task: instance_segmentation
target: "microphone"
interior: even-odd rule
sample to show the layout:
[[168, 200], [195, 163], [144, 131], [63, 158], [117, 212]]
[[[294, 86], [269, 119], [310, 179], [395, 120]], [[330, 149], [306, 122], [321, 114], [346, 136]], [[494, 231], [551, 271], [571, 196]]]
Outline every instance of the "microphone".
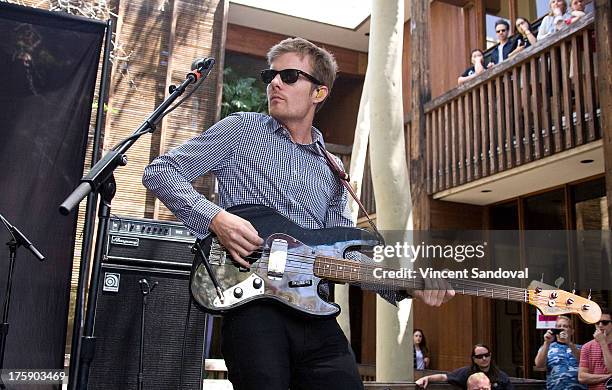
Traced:
[[28, 239], [18, 228], [10, 224], [0, 213], [0, 218], [11, 234], [14, 238], [18, 245], [22, 245], [27, 249], [40, 261], [44, 261], [45, 257]]
[[202, 57], [202, 58], [195, 59], [192, 63], [191, 68], [191, 70], [198, 71], [200, 72], [204, 70], [208, 70], [212, 68], [212, 67], [215, 63], [215, 59], [213, 58]]
[[215, 63], [215, 59], [213, 58], [202, 57], [197, 59], [192, 62], [191, 69], [194, 73], [191, 73], [196, 76], [196, 81], [206, 77], [213, 67]]

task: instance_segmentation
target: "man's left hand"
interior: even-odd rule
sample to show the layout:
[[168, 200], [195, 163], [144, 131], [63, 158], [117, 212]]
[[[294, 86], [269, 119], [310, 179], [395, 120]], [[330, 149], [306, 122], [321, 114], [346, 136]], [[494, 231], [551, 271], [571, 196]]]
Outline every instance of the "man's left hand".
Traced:
[[455, 296], [455, 292], [446, 280], [440, 279], [425, 279], [425, 288], [422, 290], [417, 290], [413, 292], [414, 296], [422, 300], [426, 305], [438, 307], [447, 302]]

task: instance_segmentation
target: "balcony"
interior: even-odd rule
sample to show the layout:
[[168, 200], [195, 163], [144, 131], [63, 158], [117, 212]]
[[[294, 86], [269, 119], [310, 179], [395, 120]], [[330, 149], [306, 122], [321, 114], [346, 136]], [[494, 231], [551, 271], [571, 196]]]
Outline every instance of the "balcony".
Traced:
[[597, 89], [596, 51], [594, 45], [594, 17], [589, 15], [577, 23], [544, 39], [510, 59], [486, 71], [481, 75], [435, 99], [425, 105], [427, 190], [429, 194], [435, 194], [532, 163], [593, 142], [601, 138]]

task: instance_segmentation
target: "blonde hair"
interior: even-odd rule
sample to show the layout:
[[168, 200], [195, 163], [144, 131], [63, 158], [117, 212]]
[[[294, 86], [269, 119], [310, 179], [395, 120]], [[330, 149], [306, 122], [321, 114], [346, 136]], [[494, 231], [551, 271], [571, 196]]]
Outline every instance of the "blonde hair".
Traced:
[[[552, 3], [557, 1], [559, 0], [549, 0], [549, 10], [548, 15], [550, 16], [554, 16], [554, 14], [552, 8]], [[568, 6], [567, 5], [567, 1], [565, 0], [563, 0], [564, 8], [562, 12], [562, 14], [565, 14], [567, 11]]]
[[477, 383], [484, 380], [489, 384], [490, 387], [491, 383], [491, 382], [487, 376], [482, 372], [478, 372], [469, 376], [467, 382], [467, 386], [468, 390], [470, 385]]
[[282, 55], [288, 53], [297, 53], [302, 58], [308, 56], [312, 69], [312, 76], [322, 82], [328, 89], [330, 93], [338, 71], [338, 67], [333, 55], [323, 48], [317, 46], [305, 39], [297, 37], [295, 38], [288, 38], [280, 42], [272, 47], [267, 54], [267, 59], [269, 66], [277, 58]]

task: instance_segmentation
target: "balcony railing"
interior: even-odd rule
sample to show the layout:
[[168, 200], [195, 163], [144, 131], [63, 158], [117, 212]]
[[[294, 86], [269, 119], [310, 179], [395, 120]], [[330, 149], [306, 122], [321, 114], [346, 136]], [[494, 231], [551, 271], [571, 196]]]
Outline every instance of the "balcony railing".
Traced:
[[510, 59], [492, 68], [425, 105], [426, 127], [427, 186], [430, 194], [451, 188], [549, 156], [601, 138], [597, 90], [596, 51], [594, 45], [594, 18], [590, 15], [582, 20], [544, 39]]

